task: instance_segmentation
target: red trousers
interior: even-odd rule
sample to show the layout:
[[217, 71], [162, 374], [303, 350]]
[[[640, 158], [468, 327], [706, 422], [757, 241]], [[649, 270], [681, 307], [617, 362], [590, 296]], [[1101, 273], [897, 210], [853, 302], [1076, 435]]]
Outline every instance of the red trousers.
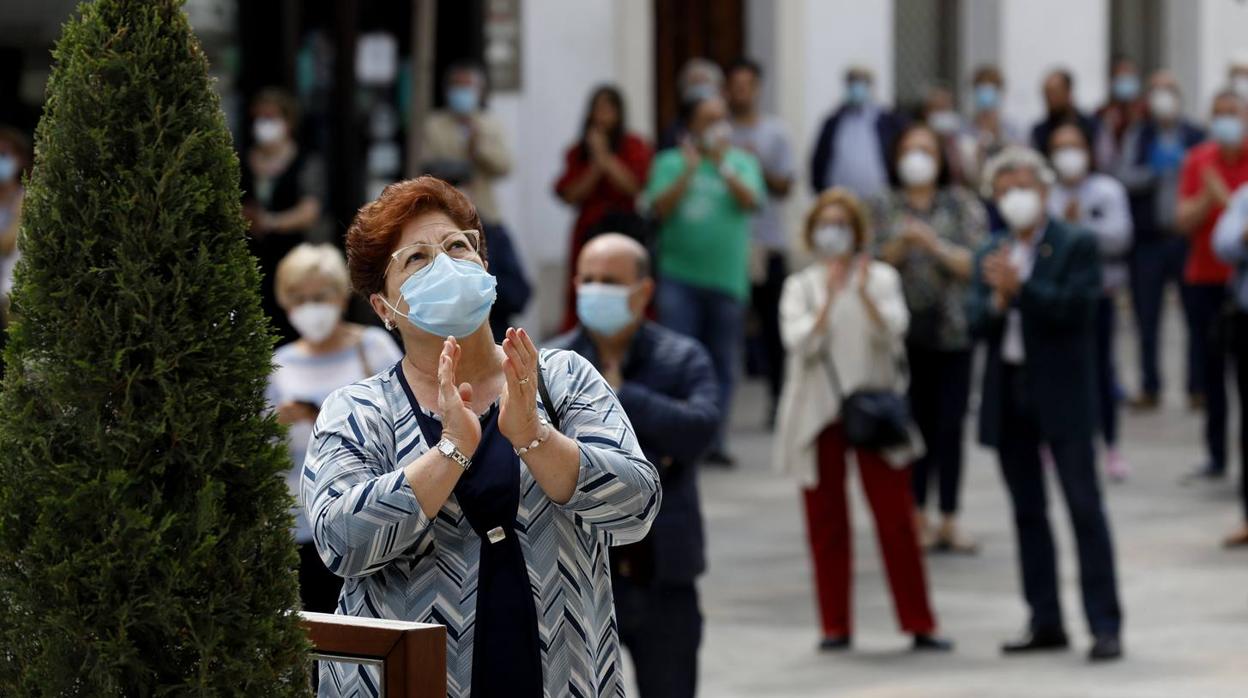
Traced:
[[[824, 637], [852, 636], [851, 600], [852, 564], [852, 534], [846, 487], [848, 445], [839, 422], [826, 429], [817, 439], [819, 482], [815, 488], [804, 491], [806, 516]], [[933, 633], [937, 625], [929, 602], [924, 566], [915, 527], [909, 468], [899, 469], [892, 467], [876, 452], [857, 450], [860, 477], [874, 516], [878, 538], [893, 597], [895, 610], [901, 630], [913, 634]]]

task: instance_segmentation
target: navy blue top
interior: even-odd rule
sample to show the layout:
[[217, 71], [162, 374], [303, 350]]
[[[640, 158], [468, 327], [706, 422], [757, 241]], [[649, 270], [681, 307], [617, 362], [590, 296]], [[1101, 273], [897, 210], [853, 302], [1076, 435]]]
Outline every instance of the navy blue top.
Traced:
[[[471, 527], [481, 540], [480, 568], [476, 596], [476, 623], [471, 686], [473, 698], [487, 698], [495, 696], [539, 696], [543, 695], [542, 666], [534, 601], [523, 553], [515, 529], [519, 500], [521, 462], [510, 443], [498, 430], [499, 407], [495, 404], [482, 419], [482, 439], [472, 458], [472, 465], [460, 478], [453, 492]], [[401, 369], [397, 374], [409, 399], [426, 443], [437, 444], [441, 439], [442, 423], [422, 411]]]

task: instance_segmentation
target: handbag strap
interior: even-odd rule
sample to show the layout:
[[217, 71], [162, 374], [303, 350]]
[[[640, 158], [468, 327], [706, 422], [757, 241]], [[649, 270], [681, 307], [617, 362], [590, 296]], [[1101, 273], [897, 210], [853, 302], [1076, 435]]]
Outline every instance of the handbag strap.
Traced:
[[551, 425], [556, 431], [561, 431], [560, 420], [555, 404], [550, 395], [545, 376], [544, 366], [539, 360], [537, 380], [538, 378], [538, 384], [539, 396], [547, 414]]

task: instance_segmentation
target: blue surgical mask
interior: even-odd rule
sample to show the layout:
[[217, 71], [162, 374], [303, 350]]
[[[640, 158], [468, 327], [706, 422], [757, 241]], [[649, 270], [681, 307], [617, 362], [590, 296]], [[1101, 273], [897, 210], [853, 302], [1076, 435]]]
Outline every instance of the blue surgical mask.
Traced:
[[1210, 127], [1210, 135], [1217, 143], [1227, 146], [1239, 145], [1244, 139], [1244, 123], [1240, 117], [1231, 115], [1221, 115], [1213, 118]]
[[632, 324], [636, 319], [629, 305], [629, 299], [632, 289], [623, 285], [596, 283], [584, 283], [577, 288], [577, 313], [581, 324], [595, 334], [609, 337], [614, 336]]
[[19, 169], [18, 164], [16, 159], [10, 155], [6, 154], [0, 154], [0, 182], [11, 182], [16, 176]]
[[848, 81], [846, 89], [846, 98], [849, 103], [853, 105], [863, 105], [869, 101], [871, 88], [869, 82], [861, 79], [856, 79]]
[[974, 87], [974, 100], [977, 111], [986, 111], [998, 109], [1000, 102], [1000, 91], [996, 85], [989, 83], [984, 83]]
[[1130, 101], [1136, 99], [1140, 93], [1140, 81], [1138, 76], [1134, 74], [1125, 74], [1115, 77], [1113, 80], [1111, 89], [1114, 98], [1119, 101]]
[[[482, 326], [487, 319], [496, 297], [497, 280], [476, 262], [455, 259], [440, 252], [431, 264], [412, 275], [400, 286], [400, 293], [409, 308], [406, 318], [416, 327], [430, 334], [441, 337], [453, 336], [460, 338], [470, 335]], [[399, 310], [383, 299], [390, 309], [401, 315]]]
[[458, 114], [470, 114], [475, 112], [478, 107], [479, 96], [478, 91], [475, 87], [467, 86], [452, 86], [447, 91], [447, 104], [450, 110]]

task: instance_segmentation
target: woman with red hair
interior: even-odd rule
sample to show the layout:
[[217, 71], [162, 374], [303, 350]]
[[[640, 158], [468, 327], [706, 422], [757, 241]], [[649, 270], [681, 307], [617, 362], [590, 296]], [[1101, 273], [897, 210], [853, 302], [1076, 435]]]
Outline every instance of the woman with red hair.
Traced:
[[[642, 539], [660, 505], [658, 471], [646, 460], [611, 388], [586, 360], [568, 351], [538, 351], [525, 331], [509, 328], [501, 346], [495, 344], [486, 320], [496, 295], [476, 210], [458, 190], [430, 176], [388, 186], [377, 200], [361, 208], [347, 234], [348, 264], [353, 286], [404, 342], [405, 356], [389, 370], [332, 393], [321, 408], [302, 474], [301, 498], [318, 552], [331, 571], [347, 579], [336, 610], [341, 614], [435, 623], [447, 626], [448, 695], [615, 695], [623, 690], [606, 547]], [[321, 696], [366, 694], [379, 683], [376, 671], [364, 665], [321, 663]]]

